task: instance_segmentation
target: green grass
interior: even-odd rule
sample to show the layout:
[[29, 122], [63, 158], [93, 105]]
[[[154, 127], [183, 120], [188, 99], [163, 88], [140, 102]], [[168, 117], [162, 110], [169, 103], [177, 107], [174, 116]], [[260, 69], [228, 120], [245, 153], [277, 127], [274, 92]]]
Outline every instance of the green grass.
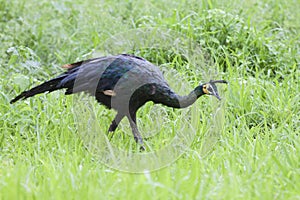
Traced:
[[[300, 92], [300, 22], [300, 5], [298, 0], [228, 1], [147, 1], [61, 1], [57, 3], [50, 1], [0, 0], [0, 89], [0, 199], [300, 199]], [[156, 150], [170, 143], [176, 130], [185, 130], [186, 124], [191, 124], [196, 133], [193, 143], [177, 161], [158, 171], [137, 174], [122, 172], [107, 167], [86, 145], [76, 124], [87, 121], [78, 117], [75, 109], [76, 98], [63, 96], [63, 92], [40, 95], [10, 106], [9, 101], [21, 91], [46, 80], [61, 72], [60, 65], [100, 55], [113, 54], [125, 52], [139, 54], [160, 66], [171, 86], [182, 95], [186, 93], [200, 82], [205, 82], [212, 78], [229, 80], [229, 85], [220, 87], [222, 99], [220, 103], [211, 97], [201, 97], [194, 106], [185, 110], [176, 110], [149, 103], [139, 111], [139, 125], [141, 130], [147, 133], [155, 127], [160, 133], [144, 141], [149, 149]], [[136, 146], [130, 133], [128, 122], [124, 121], [111, 140], [113, 144], [128, 152], [136, 152]], [[101, 131], [106, 131], [115, 113], [93, 103]], [[163, 35], [152, 35], [142, 38], [136, 32], [153, 28], [163, 31], [169, 30], [173, 39], [165, 41]], [[176, 47], [173, 34], [184, 43]], [[130, 42], [139, 43], [138, 47], [130, 46]], [[178, 80], [185, 82], [185, 86], [178, 84]], [[187, 41], [192, 41], [191, 47]]]

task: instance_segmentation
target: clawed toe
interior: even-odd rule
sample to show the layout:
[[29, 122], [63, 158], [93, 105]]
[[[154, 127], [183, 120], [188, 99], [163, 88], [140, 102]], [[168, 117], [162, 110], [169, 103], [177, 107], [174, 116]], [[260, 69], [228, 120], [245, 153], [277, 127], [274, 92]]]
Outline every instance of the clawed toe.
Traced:
[[144, 152], [146, 150], [144, 146], [142, 146], [144, 145], [140, 146], [140, 152]]

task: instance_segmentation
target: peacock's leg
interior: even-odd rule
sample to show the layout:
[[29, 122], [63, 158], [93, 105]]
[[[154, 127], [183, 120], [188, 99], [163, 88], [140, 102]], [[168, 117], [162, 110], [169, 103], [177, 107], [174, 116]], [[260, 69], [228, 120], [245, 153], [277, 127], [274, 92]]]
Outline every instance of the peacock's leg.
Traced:
[[145, 150], [145, 148], [143, 144], [143, 140], [140, 134], [136, 124], [136, 115], [134, 114], [132, 115], [130, 116], [132, 117], [128, 117], [130, 123], [131, 129], [132, 127], [132, 132], [134, 136], [134, 138], [137, 144], [138, 143], [140, 146], [140, 150], [143, 151]]
[[114, 132], [118, 126], [121, 120], [123, 119], [124, 115], [122, 114], [117, 113], [117, 114], [111, 124], [109, 128], [108, 132]]

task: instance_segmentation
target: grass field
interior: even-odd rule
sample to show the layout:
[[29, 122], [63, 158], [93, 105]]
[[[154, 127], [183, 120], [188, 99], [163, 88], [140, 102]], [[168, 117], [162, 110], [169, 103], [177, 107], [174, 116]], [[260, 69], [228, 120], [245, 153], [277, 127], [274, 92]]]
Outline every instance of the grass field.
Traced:
[[[300, 0], [226, 1], [205, 0], [175, 1], [168, 0], [148, 1], [76, 1], [65, 0], [58, 2], [42, 0], [0, 0], [0, 141], [0, 199], [300, 199], [300, 44]], [[104, 165], [98, 155], [89, 150], [82, 138], [77, 124], [85, 123], [75, 111], [76, 98], [63, 96], [63, 91], [40, 95], [12, 105], [8, 102], [23, 90], [28, 89], [62, 72], [61, 65], [101, 55], [115, 54], [128, 52], [143, 56], [160, 67], [172, 87], [181, 94], [185, 94], [200, 82], [208, 81], [212, 78], [228, 80], [229, 85], [220, 87], [223, 100], [219, 102], [211, 97], [201, 97], [192, 107], [185, 110], [177, 110], [149, 103], [139, 111], [139, 127], [144, 133], [153, 131], [154, 126], [159, 133], [146, 141], [147, 148], [154, 150], [170, 143], [175, 134], [174, 130], [184, 130], [187, 123], [191, 125], [195, 133], [192, 143], [182, 156], [168, 166], [152, 172], [136, 173], [121, 172]], [[117, 146], [128, 151], [135, 151], [135, 144], [126, 120], [125, 120], [110, 141]], [[115, 113], [93, 104], [97, 116], [98, 125], [102, 131], [106, 131]], [[142, 30], [171, 31], [166, 41], [163, 34], [149, 35]], [[175, 44], [177, 40], [192, 41], [192, 47], [184, 42], [177, 48]], [[186, 85], [177, 84], [182, 80]], [[138, 33], [145, 33], [142, 37]]]

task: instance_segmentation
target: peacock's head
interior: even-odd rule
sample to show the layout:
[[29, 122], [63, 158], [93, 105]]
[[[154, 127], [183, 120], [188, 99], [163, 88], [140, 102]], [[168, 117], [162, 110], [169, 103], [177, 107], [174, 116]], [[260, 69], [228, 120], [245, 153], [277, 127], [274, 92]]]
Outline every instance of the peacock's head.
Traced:
[[227, 84], [227, 81], [223, 80], [210, 80], [209, 82], [202, 85], [202, 90], [204, 94], [211, 95], [215, 96], [218, 100], [221, 100], [220, 96], [219, 96], [217, 88], [215, 84], [218, 83], [223, 83]]

